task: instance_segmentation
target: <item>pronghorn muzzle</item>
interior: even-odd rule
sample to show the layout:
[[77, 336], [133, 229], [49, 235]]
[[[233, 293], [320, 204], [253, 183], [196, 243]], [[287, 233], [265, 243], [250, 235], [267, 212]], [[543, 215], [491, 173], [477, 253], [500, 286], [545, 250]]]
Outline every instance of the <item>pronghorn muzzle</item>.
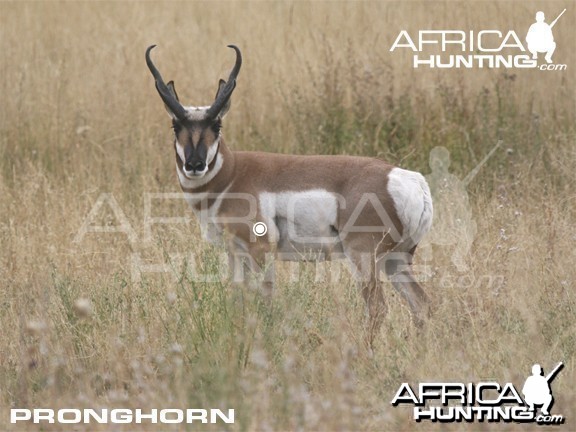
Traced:
[[203, 171], [206, 165], [207, 164], [203, 161], [199, 160], [200, 161], [191, 162], [187, 162], [184, 166], [185, 170], [188, 172], [199, 172]]

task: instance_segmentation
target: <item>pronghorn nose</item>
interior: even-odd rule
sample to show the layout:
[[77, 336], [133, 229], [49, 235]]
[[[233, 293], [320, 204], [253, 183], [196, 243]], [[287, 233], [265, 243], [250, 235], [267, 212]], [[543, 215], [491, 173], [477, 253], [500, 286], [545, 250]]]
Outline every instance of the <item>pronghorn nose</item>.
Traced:
[[205, 162], [201, 161], [198, 161], [194, 162], [187, 162], [184, 166], [185, 170], [188, 171], [200, 171], [204, 170], [205, 166]]

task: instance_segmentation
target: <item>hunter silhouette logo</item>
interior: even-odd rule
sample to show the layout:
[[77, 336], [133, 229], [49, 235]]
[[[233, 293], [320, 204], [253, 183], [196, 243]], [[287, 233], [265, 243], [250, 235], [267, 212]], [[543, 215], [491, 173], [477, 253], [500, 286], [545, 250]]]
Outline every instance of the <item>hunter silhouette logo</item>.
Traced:
[[552, 29], [556, 23], [566, 10], [565, 8], [550, 25], [546, 23], [544, 12], [538, 11], [535, 16], [536, 22], [530, 26], [526, 38], [527, 45], [529, 50], [532, 54], [532, 59], [537, 60], [538, 56], [538, 53], [546, 53], [545, 59], [548, 64], [552, 63], [552, 56], [556, 48], [556, 43], [553, 36]]
[[553, 403], [553, 398], [550, 386], [551, 382], [565, 365], [561, 362], [544, 378], [542, 367], [538, 364], [534, 364], [532, 368], [532, 376], [527, 378], [522, 391], [524, 395], [524, 399], [529, 406], [531, 411], [535, 411], [537, 405], [541, 406], [541, 413], [545, 416], [549, 416], [549, 411]]
[[[539, 425], [557, 425], [565, 423], [565, 417], [559, 414], [553, 415], [549, 413], [554, 402], [550, 385], [563, 367], [562, 361], [545, 377], [542, 368], [539, 364], [532, 365], [532, 375], [527, 378], [522, 389], [523, 399], [514, 384], [509, 382], [502, 384], [493, 381], [467, 382], [422, 382], [417, 385], [412, 386], [408, 383], [402, 383], [391, 402], [392, 406], [407, 405], [412, 407], [413, 419], [417, 422], [427, 421], [434, 422], [474, 422], [535, 423]], [[538, 414], [536, 407], [541, 407]]]

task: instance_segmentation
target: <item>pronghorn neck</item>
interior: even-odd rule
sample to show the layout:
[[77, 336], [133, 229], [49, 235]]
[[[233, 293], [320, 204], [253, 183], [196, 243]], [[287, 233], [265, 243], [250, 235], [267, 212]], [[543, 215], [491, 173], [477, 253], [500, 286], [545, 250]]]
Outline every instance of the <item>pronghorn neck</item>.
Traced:
[[189, 193], [218, 193], [224, 191], [229, 186], [233, 179], [235, 161], [234, 154], [225, 143], [224, 138], [220, 136], [218, 144], [218, 150], [215, 156], [209, 165], [209, 170], [205, 175], [197, 179], [186, 177], [183, 172], [181, 166], [177, 165], [177, 172], [180, 184], [183, 191]]

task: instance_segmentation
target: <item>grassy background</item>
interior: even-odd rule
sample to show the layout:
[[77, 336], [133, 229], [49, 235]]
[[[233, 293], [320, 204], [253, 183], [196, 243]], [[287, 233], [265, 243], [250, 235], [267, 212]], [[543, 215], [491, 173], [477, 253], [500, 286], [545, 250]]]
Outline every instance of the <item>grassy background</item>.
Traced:
[[[409, 53], [388, 51], [400, 29], [453, 28], [469, 29], [512, 28], [522, 37], [542, 4], [526, 2], [286, 3], [13, 3], [0, 3], [0, 360], [0, 429], [9, 429], [9, 407], [152, 407], [236, 408], [237, 430], [444, 430], [451, 426], [413, 423], [410, 410], [389, 406], [400, 383], [441, 380], [472, 382], [488, 379], [521, 385], [536, 361], [548, 369], [561, 360], [567, 366], [554, 382], [555, 412], [568, 416], [567, 429], [574, 426], [576, 341], [575, 300], [576, 181], [574, 41], [575, 10], [569, 9], [553, 30], [558, 46], [554, 59], [569, 66], [566, 72], [512, 70], [438, 71], [412, 68]], [[191, 265], [182, 265], [182, 257], [192, 257], [198, 271], [219, 271], [220, 252], [200, 241], [196, 221], [154, 227], [151, 241], [145, 239], [144, 202], [147, 193], [178, 192], [169, 122], [144, 62], [145, 47], [157, 42], [154, 58], [166, 79], [175, 79], [181, 100], [194, 105], [211, 102], [219, 77], [226, 75], [234, 59], [226, 44], [239, 44], [245, 59], [224, 133], [231, 148], [303, 153], [379, 155], [393, 163], [428, 174], [428, 151], [441, 144], [451, 151], [453, 173], [462, 179], [499, 139], [503, 145], [468, 188], [477, 235], [468, 260], [470, 271], [462, 275], [450, 264], [450, 247], [437, 247], [418, 257], [418, 266], [428, 269], [425, 288], [433, 302], [433, 315], [422, 332], [415, 332], [406, 306], [385, 283], [389, 312], [373, 354], [363, 346], [363, 302], [338, 264], [318, 268], [332, 277], [324, 277], [311, 266], [282, 266], [273, 306], [265, 307], [251, 290], [233, 292], [226, 282], [198, 282]], [[89, 233], [78, 239], [77, 233], [100, 194], [109, 192], [135, 232], [132, 239], [121, 233]], [[182, 200], [156, 201], [153, 215], [190, 216]], [[135, 256], [150, 264], [168, 263], [174, 273], [133, 275]], [[108, 201], [94, 223], [119, 225]], [[547, 1], [545, 13], [552, 18], [568, 4]], [[490, 429], [490, 425], [474, 424], [469, 429]]]

